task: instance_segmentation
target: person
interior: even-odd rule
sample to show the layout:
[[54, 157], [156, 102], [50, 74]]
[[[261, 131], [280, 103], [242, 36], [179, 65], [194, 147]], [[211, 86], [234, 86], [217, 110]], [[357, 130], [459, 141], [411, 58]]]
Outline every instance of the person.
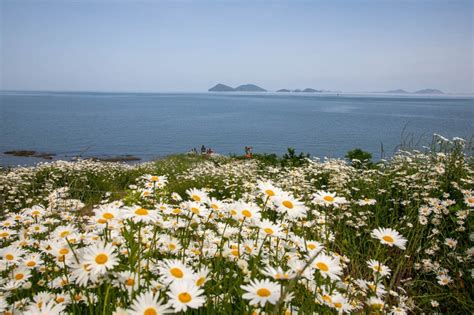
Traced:
[[246, 158], [252, 158], [252, 149], [254, 149], [250, 146], [245, 146], [245, 154]]
[[209, 156], [213, 154], [213, 150], [210, 148], [208, 148], [207, 151], [207, 155]]
[[197, 155], [197, 151], [195, 147], [192, 149], [192, 153], [195, 155]]
[[203, 145], [202, 145], [201, 149], [201, 153], [203, 156], [206, 152], [206, 147]]

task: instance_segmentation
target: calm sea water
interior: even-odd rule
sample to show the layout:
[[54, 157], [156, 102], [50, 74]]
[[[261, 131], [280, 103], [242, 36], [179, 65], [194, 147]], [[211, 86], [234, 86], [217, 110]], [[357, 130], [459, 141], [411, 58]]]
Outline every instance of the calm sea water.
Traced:
[[[382, 142], [386, 155], [391, 155], [401, 142], [401, 133], [412, 134], [424, 144], [429, 143], [434, 132], [448, 137], [458, 136], [470, 139], [474, 132], [474, 99], [467, 97], [411, 97], [344, 95], [229, 94], [171, 94], [89, 93], [35, 93], [1, 92], [0, 97], [0, 151], [17, 150], [32, 150], [55, 153], [59, 159], [67, 159], [82, 152], [83, 156], [112, 156], [129, 154], [148, 160], [169, 154], [186, 152], [194, 147], [199, 149], [202, 144], [212, 147], [216, 152], [224, 154], [234, 153], [242, 154], [244, 146], [252, 145], [255, 152], [284, 153], [288, 146], [317, 156], [342, 157], [348, 150], [358, 147], [373, 153], [379, 159]], [[17, 158], [0, 154], [0, 165], [32, 164], [43, 160], [33, 158]]]

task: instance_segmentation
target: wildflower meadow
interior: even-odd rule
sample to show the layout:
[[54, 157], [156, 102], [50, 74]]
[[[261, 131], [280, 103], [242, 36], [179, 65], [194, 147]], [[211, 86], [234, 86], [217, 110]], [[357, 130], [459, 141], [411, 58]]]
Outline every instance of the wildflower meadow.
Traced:
[[391, 158], [374, 164], [355, 160], [309, 158], [302, 155], [291, 160], [271, 159], [262, 154], [250, 159], [240, 157], [179, 155], [157, 161], [133, 165], [87, 161], [42, 163], [32, 167], [19, 167], [0, 171], [0, 312], [7, 314], [137, 314], [151, 315], [174, 313], [205, 314], [318, 314], [353, 313], [359, 314], [470, 313], [473, 309], [473, 240], [474, 176], [473, 163], [464, 140], [437, 137], [433, 146], [423, 151], [400, 151]]

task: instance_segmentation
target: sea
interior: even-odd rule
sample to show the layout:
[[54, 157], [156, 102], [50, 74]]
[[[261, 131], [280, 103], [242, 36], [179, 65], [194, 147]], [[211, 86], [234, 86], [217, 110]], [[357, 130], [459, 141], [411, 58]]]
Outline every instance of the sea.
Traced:
[[289, 147], [316, 157], [342, 157], [351, 149], [360, 148], [371, 153], [375, 160], [392, 156], [402, 145], [421, 149], [432, 142], [433, 134], [439, 134], [447, 138], [460, 137], [470, 141], [474, 134], [474, 98], [470, 96], [455, 96], [315, 93], [107, 93], [87, 92], [34, 92], [2, 91], [0, 95], [0, 166], [33, 165], [46, 160], [32, 157], [17, 157], [3, 153], [14, 150], [32, 150], [42, 153], [54, 153], [54, 159], [70, 160], [79, 157], [112, 157], [130, 155], [145, 161], [154, 160], [171, 154], [186, 153], [195, 147], [199, 152], [202, 145], [219, 154], [244, 154], [244, 146], [252, 146], [255, 153], [267, 153], [284, 154]]

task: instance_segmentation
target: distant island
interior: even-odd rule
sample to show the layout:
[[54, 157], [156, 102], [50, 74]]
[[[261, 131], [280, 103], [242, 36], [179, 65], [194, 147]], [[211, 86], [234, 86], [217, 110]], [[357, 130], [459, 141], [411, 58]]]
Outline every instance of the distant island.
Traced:
[[[221, 83], [217, 84], [213, 87], [207, 90], [210, 92], [266, 92], [268, 91], [254, 84], [247, 84], [241, 85], [235, 88], [229, 86]], [[293, 91], [289, 89], [280, 89], [275, 92], [294, 92], [299, 93], [297, 92], [312, 93], [319, 93], [324, 91], [322, 90], [318, 90], [311, 88], [305, 88], [304, 90], [298, 89], [293, 90]]]
[[266, 92], [266, 90], [258, 86], [253, 84], [249, 84], [241, 85], [235, 88], [222, 84], [219, 83], [213, 87], [208, 90], [210, 92]]
[[235, 89], [229, 86], [222, 84], [218, 84], [216, 85], [208, 90], [208, 91], [213, 92], [230, 92], [235, 91]]
[[307, 93], [320, 93], [324, 91], [322, 90], [318, 90], [310, 88], [305, 88], [304, 90], [298, 89], [296, 89], [292, 91], [288, 89], [282, 89], [275, 91], [278, 92], [294, 92], [298, 93], [302, 92]]
[[379, 93], [401, 94], [435, 94], [439, 95], [440, 94], [445, 94], [441, 90], [428, 88], [430, 89], [424, 89], [412, 92], [407, 91], [403, 89], [389, 90], [390, 91], [378, 92]]
[[436, 89], [424, 89], [416, 91], [413, 93], [418, 94], [443, 94], [445, 93], [440, 90]]

